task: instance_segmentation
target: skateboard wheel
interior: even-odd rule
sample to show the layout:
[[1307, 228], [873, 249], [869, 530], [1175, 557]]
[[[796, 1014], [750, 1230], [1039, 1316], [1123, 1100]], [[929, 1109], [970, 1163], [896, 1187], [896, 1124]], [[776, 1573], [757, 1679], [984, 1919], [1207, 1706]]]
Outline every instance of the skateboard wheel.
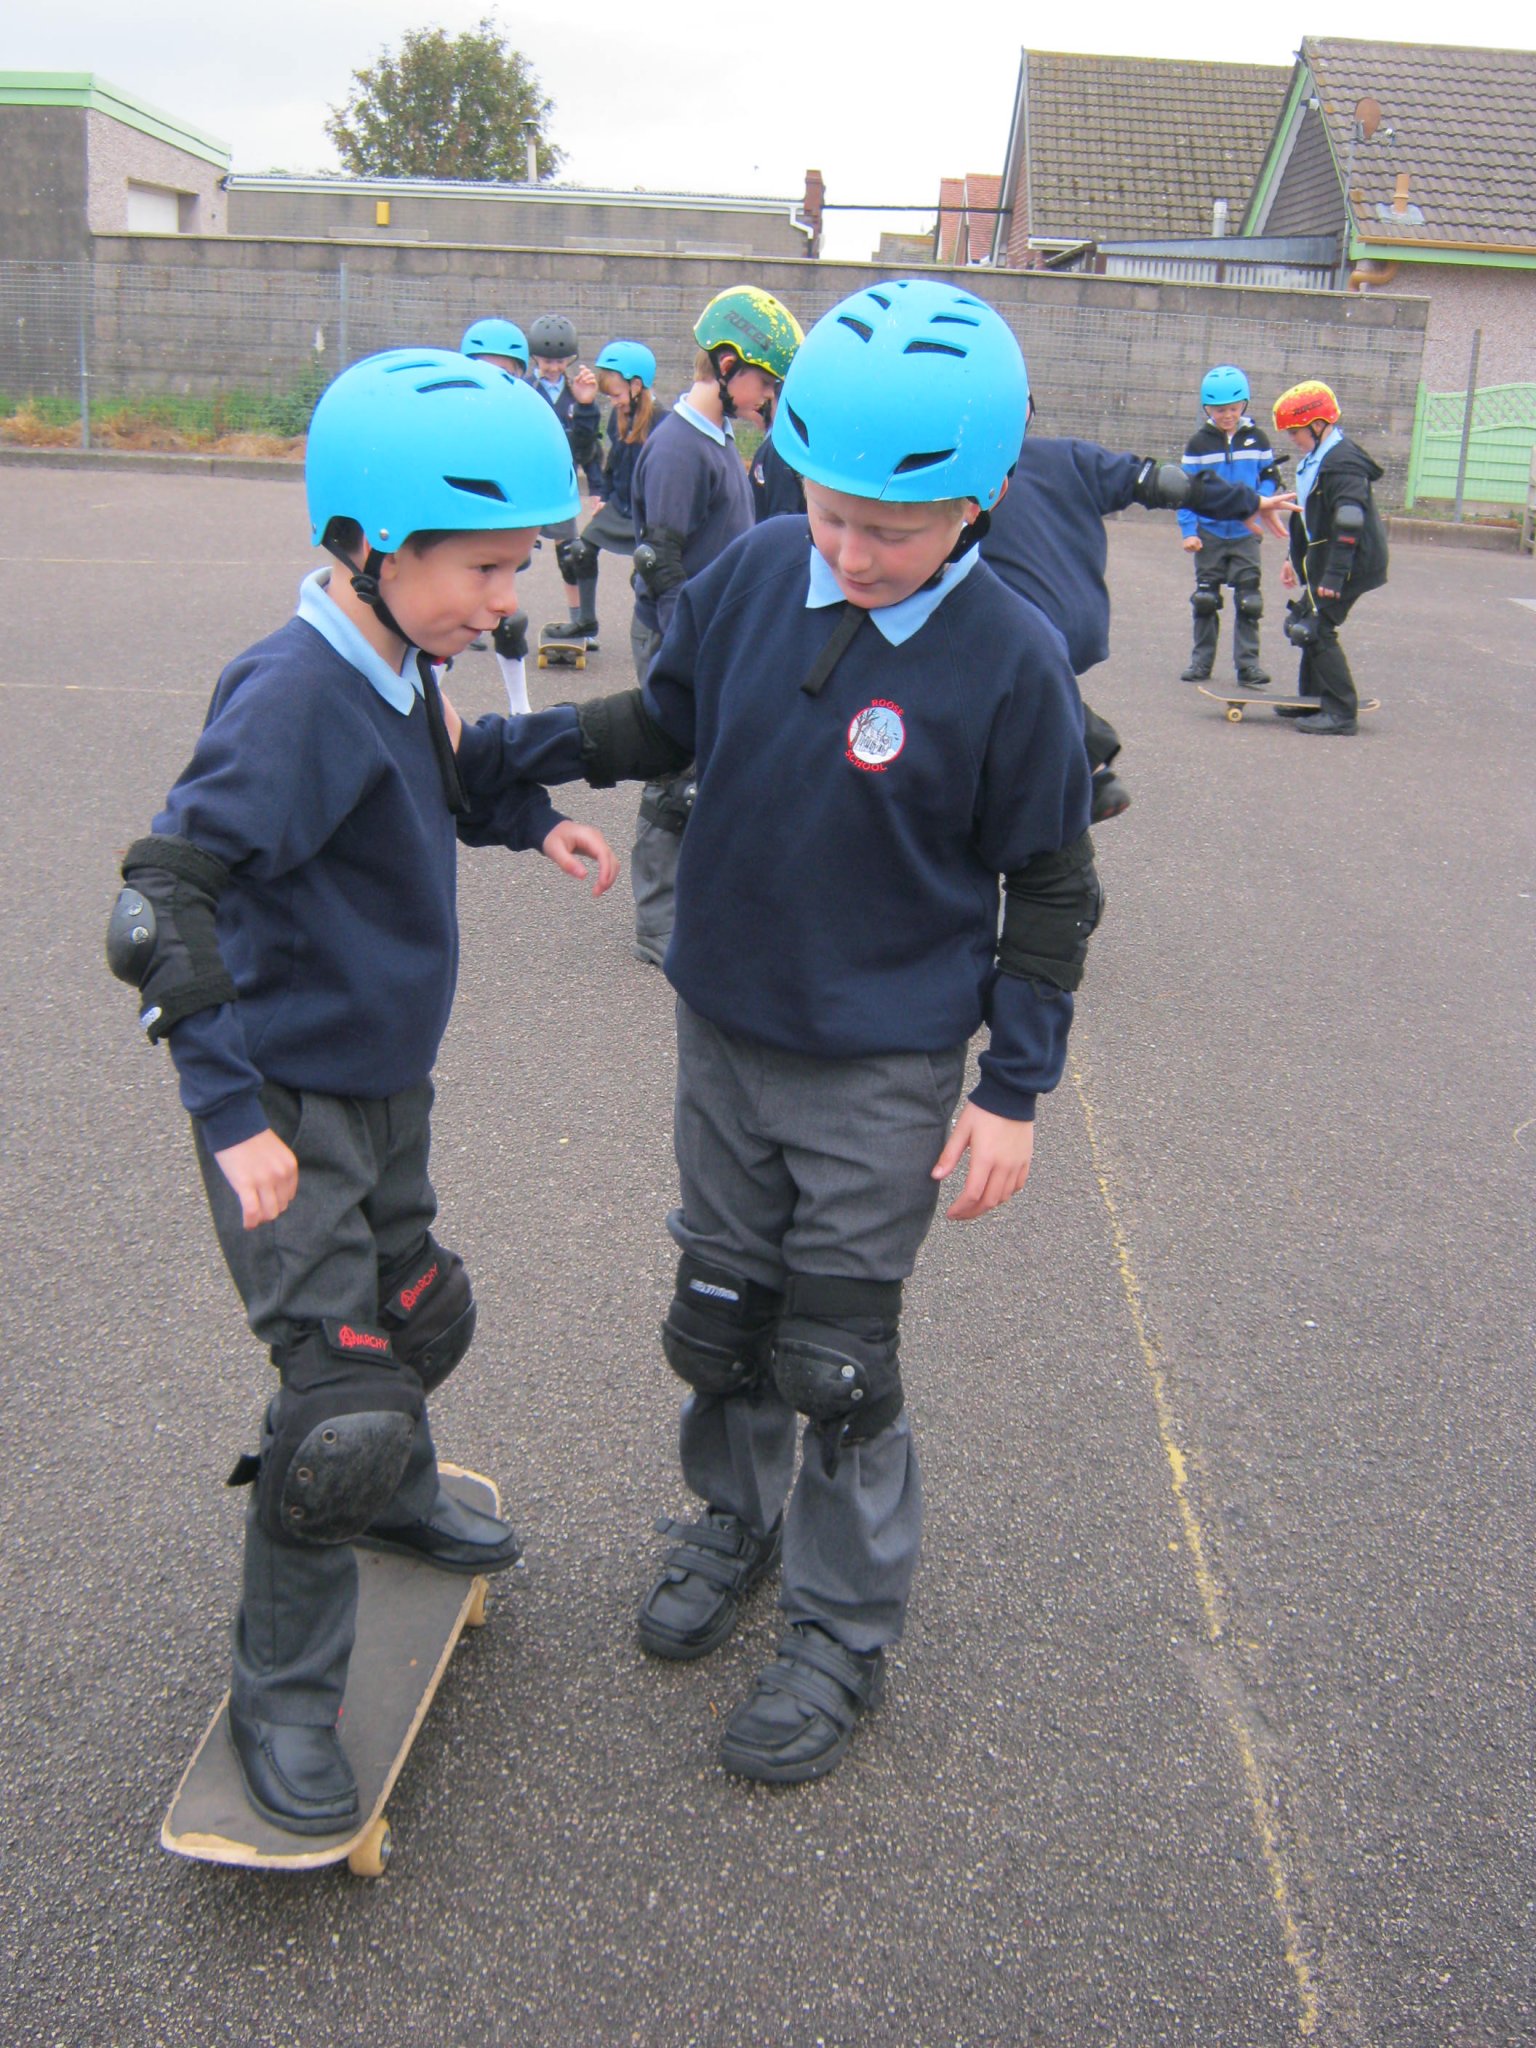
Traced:
[[548, 665], [548, 660], [545, 652], [542, 648], [538, 654], [537, 665], [540, 670], [545, 669]]
[[377, 1879], [384, 1875], [392, 1850], [391, 1828], [386, 1818], [380, 1817], [370, 1827], [348, 1857], [348, 1866], [353, 1875], [362, 1878]]
[[487, 1623], [487, 1608], [488, 1582], [482, 1577], [475, 1581], [470, 1603], [465, 1613], [464, 1625], [468, 1628], [481, 1628]]
[[1243, 708], [1238, 705], [1232, 705], [1227, 708], [1226, 717], [1229, 722], [1241, 722], [1243, 718]]
[[585, 651], [576, 656], [574, 665], [580, 670], [584, 670], [587, 664]]

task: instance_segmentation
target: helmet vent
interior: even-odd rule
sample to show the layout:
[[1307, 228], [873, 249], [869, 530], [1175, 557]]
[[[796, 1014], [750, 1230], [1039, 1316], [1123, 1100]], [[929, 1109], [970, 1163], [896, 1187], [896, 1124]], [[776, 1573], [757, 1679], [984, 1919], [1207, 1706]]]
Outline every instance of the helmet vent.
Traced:
[[504, 491], [494, 480], [446, 476], [443, 481], [452, 488], [502, 503], [508, 502]]
[[784, 409], [796, 433], [804, 444], [809, 448], [809, 434], [803, 421], [793, 408], [786, 403]]
[[965, 348], [950, 343], [921, 339], [915, 339], [907, 344], [904, 354], [934, 353], [964, 359], [968, 352]]
[[848, 315], [844, 314], [838, 317], [841, 324], [855, 332], [866, 342], [872, 340], [873, 328], [867, 323]]
[[894, 475], [908, 474], [935, 466], [948, 461], [956, 452], [954, 448], [908, 455], [896, 467]]
[[884, 309], [889, 310], [891, 303], [890, 299], [879, 292], [871, 289], [867, 295]]
[[966, 314], [948, 313], [936, 313], [929, 324], [955, 324], [975, 328], [980, 327], [980, 322], [974, 317]]
[[468, 389], [475, 390], [483, 388], [480, 382], [471, 378], [449, 378], [421, 385], [418, 389], [424, 394], [446, 390]]

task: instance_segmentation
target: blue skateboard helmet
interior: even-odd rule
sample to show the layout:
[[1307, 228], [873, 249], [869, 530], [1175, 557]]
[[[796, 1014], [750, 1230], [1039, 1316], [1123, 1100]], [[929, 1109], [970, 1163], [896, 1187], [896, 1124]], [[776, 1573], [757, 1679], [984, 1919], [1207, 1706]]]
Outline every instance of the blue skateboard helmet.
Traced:
[[773, 425], [773, 442], [789, 464], [807, 479], [856, 496], [910, 504], [969, 497], [987, 509], [997, 501], [1024, 441], [1029, 397], [1027, 372], [1018, 344], [1003, 318], [980, 298], [947, 282], [899, 279], [869, 287], [842, 301], [815, 324], [790, 365]]
[[638, 378], [647, 390], [653, 386], [657, 368], [655, 355], [645, 344], [620, 338], [606, 345], [596, 359], [594, 368], [612, 372], [626, 379]]
[[522, 330], [514, 322], [496, 317], [487, 317], [474, 322], [466, 329], [460, 344], [460, 352], [471, 357], [489, 355], [514, 359], [526, 370], [530, 360], [527, 340]]
[[1219, 365], [1208, 370], [1200, 384], [1200, 402], [1203, 409], [1237, 403], [1246, 405], [1250, 398], [1249, 382], [1242, 370], [1232, 365]]
[[355, 519], [372, 550], [393, 552], [413, 533], [432, 530], [481, 531], [539, 527], [575, 516], [579, 508], [578, 486], [566, 436], [553, 410], [533, 388], [497, 368], [452, 352], [426, 348], [390, 350], [347, 368], [323, 393], [310, 425], [304, 468], [314, 543], [320, 546], [333, 519]]

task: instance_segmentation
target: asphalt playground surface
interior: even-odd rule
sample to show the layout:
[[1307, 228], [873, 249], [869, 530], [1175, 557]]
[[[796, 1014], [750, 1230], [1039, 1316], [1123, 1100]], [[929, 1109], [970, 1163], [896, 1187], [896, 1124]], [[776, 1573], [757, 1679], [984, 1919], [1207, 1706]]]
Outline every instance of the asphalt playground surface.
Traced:
[[[1384, 701], [1355, 740], [1308, 740], [1261, 712], [1236, 725], [1176, 676], [1188, 652], [1187, 566], [1172, 522], [1132, 513], [1111, 528], [1116, 652], [1086, 693], [1122, 730], [1133, 809], [1097, 833], [1110, 902], [1026, 1193], [989, 1222], [936, 1226], [909, 1292], [903, 1357], [929, 1499], [924, 1566], [886, 1705], [823, 1785], [768, 1792], [723, 1777], [714, 1744], [776, 1634], [769, 1588], [713, 1660], [662, 1668], [638, 1653], [631, 1622], [657, 1552], [653, 1516], [687, 1508], [674, 1461], [675, 1387], [655, 1340], [671, 1281], [671, 1004], [663, 977], [630, 958], [627, 884], [599, 902], [535, 855], [464, 854], [459, 1001], [440, 1062], [434, 1162], [445, 1239], [467, 1258], [482, 1309], [475, 1352], [433, 1404], [442, 1453], [498, 1478], [529, 1562], [458, 1651], [391, 1804], [397, 1849], [386, 1878], [272, 1877], [181, 1862], [159, 1848], [160, 1815], [223, 1687], [244, 1501], [221, 1483], [252, 1437], [268, 1371], [215, 1254], [167, 1055], [147, 1048], [101, 954], [120, 851], [144, 830], [189, 751], [220, 663], [284, 618], [309, 557], [300, 492], [289, 483], [0, 469], [0, 706], [4, 719], [4, 1359], [0, 1371], [0, 2041], [51, 2048], [445, 2044], [443, 2048], [991, 2048], [1272, 2048], [1511, 2048], [1536, 2041], [1536, 1295], [1531, 921], [1536, 771], [1536, 578], [1529, 558], [1406, 546], [1345, 631], [1361, 690]], [[584, 674], [534, 675], [534, 701], [629, 687], [626, 580], [603, 561], [604, 649]], [[567, 805], [628, 853], [635, 794], [575, 790]], [[490, 655], [467, 655], [448, 686], [469, 715], [502, 702]], [[1263, 650], [1278, 678], [1292, 676], [1270, 543]], [[524, 578], [534, 622], [559, 615], [548, 548]]]

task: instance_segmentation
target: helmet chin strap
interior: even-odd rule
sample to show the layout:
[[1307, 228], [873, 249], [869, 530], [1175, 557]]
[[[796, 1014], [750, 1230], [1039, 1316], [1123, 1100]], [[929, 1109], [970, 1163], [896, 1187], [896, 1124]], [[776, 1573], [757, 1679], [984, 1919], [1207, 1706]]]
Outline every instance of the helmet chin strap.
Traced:
[[362, 569], [339, 547], [326, 538], [321, 545], [349, 572], [352, 590], [375, 614], [386, 628], [405, 644], [410, 645], [410, 637], [399, 625], [381, 594], [380, 574], [385, 556], [370, 545]]

